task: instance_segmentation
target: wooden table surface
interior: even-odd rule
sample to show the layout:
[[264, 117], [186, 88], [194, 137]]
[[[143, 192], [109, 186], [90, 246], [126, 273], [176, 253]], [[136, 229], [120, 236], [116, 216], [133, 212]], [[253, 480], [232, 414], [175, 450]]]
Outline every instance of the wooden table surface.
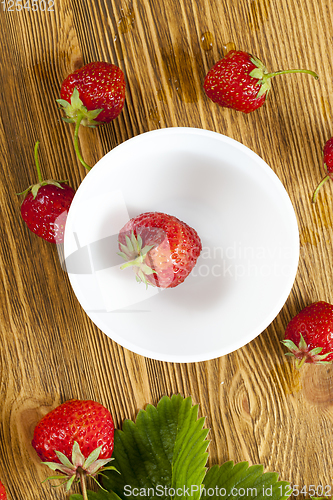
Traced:
[[[9, 499], [68, 499], [64, 490], [40, 483], [48, 474], [30, 444], [37, 420], [57, 405], [70, 398], [95, 399], [109, 408], [119, 428], [125, 418], [132, 418], [148, 403], [156, 404], [161, 396], [179, 393], [200, 404], [200, 415], [207, 415], [210, 443], [209, 465], [230, 460], [264, 464], [265, 470], [280, 472], [280, 477], [302, 487], [312, 485], [332, 485], [333, 368], [306, 366], [299, 373], [285, 356], [281, 342], [287, 322], [305, 306], [318, 300], [333, 301], [332, 206], [332, 184], [324, 186], [314, 206], [310, 196], [322, 177], [321, 149], [333, 133], [331, 122], [333, 110], [333, 18], [330, 0], [160, 0], [54, 0], [53, 11], [9, 11], [10, 1], [0, 3], [0, 123], [1, 209], [0, 268], [1, 272], [0, 431], [0, 478], [7, 487]], [[291, 198], [299, 224], [301, 251], [297, 276], [288, 300], [273, 323], [250, 344], [224, 357], [201, 363], [179, 364], [155, 361], [130, 352], [111, 340], [92, 323], [77, 301], [65, 272], [60, 267], [56, 247], [31, 234], [20, 218], [20, 201], [16, 195], [35, 180], [33, 146], [39, 138], [42, 170], [53, 178], [67, 179], [76, 189], [86, 174], [75, 155], [72, 141], [73, 127], [64, 123], [56, 103], [62, 80], [72, 71], [95, 59], [116, 63], [125, 73], [127, 85], [126, 102], [120, 117], [101, 129], [81, 129], [80, 142], [85, 159], [92, 165], [119, 143], [146, 131], [175, 126], [197, 127], [219, 132], [238, 140], [261, 156], [279, 177]], [[218, 107], [205, 96], [202, 86], [206, 72], [232, 46], [256, 54], [271, 70], [306, 67], [319, 73], [318, 81], [307, 75], [290, 75], [277, 77], [265, 106], [249, 115]]]

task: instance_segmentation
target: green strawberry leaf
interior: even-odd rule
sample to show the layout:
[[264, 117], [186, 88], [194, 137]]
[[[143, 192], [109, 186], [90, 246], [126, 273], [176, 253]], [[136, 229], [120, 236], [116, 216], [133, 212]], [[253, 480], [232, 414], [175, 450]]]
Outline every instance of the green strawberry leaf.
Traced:
[[282, 340], [281, 343], [286, 347], [292, 351], [298, 351], [298, 349], [295, 343], [289, 339], [285, 339], [287, 340]]
[[[100, 454], [101, 450], [103, 446], [101, 444], [101, 446], [97, 448], [91, 453], [90, 454], [84, 462], [84, 469], [86, 469], [92, 465], [98, 458]], [[109, 462], [111, 460], [110, 458]]]
[[[191, 398], [183, 399], [182, 395], [174, 395], [171, 399], [164, 395], [156, 407], [148, 405], [145, 411], [140, 409], [135, 423], [129, 420], [124, 422], [122, 431], [115, 431], [114, 464], [120, 474], [111, 471], [106, 473], [108, 479], [103, 481], [103, 486], [109, 491], [113, 491], [123, 500], [136, 500], [139, 491], [145, 492], [149, 498], [170, 499], [169, 489], [173, 488], [176, 493], [171, 495], [174, 499], [181, 498], [190, 498], [190, 493], [185, 490], [193, 485], [200, 486], [205, 475], [205, 467], [208, 456], [206, 450], [209, 443], [206, 439], [209, 429], [203, 429], [204, 418], [198, 419], [198, 406], [192, 406]], [[198, 490], [190, 500], [199, 500], [200, 493]]]
[[83, 103], [80, 98], [78, 89], [75, 87], [72, 94], [71, 99], [71, 106], [76, 109], [81, 109], [81, 108], [83, 105]]
[[270, 500], [285, 500], [290, 496], [283, 494], [288, 492], [289, 483], [285, 481], [278, 481], [278, 473], [263, 473], [263, 466], [257, 465], [249, 466], [248, 462], [241, 462], [235, 465], [230, 461], [225, 463], [220, 467], [217, 465], [213, 466], [207, 473], [203, 483], [204, 492], [202, 496], [209, 496], [209, 500], [223, 500], [230, 497], [234, 500], [260, 500], [269, 497]]
[[313, 349], [310, 352], [311, 355], [316, 355], [320, 353], [323, 349], [322, 347], [317, 347]]
[[70, 489], [75, 479], [75, 475], [74, 475], [68, 480], [67, 480], [65, 484], [66, 484], [66, 491], [68, 492]]
[[67, 123], [75, 123], [75, 120], [71, 118], [63, 117], [62, 116], [62, 120]]
[[[209, 430], [203, 428], [204, 418], [198, 418], [198, 406], [192, 406], [191, 398], [184, 399], [179, 394], [169, 398], [164, 396], [156, 407], [149, 404], [145, 410], [140, 411], [135, 422], [128, 420], [124, 422], [122, 431], [115, 430], [114, 463], [117, 471], [103, 471], [103, 486], [107, 491], [101, 489], [96, 493], [88, 491], [88, 500], [137, 500], [143, 496], [152, 500], [196, 500], [207, 498], [213, 500], [286, 500], [290, 492], [290, 484], [285, 481], [278, 481], [278, 473], [263, 472], [263, 465], [249, 466], [248, 462], [242, 462], [235, 465], [230, 461], [221, 466], [215, 465], [206, 473], [206, 465], [208, 454], [206, 450], [209, 442], [205, 439]], [[69, 500], [83, 500], [82, 495], [72, 495]]]
[[67, 100], [61, 99], [57, 99], [56, 102], [61, 106], [64, 108], [68, 107], [69, 106], [69, 102], [65, 101]]
[[249, 75], [253, 78], [260, 80], [262, 79], [264, 74], [263, 69], [259, 68], [256, 68], [250, 72]]
[[89, 118], [92, 120], [98, 117], [98, 116], [104, 109], [105, 108], [102, 108], [98, 109], [89, 111]]
[[301, 333], [300, 335], [300, 339], [299, 346], [298, 346], [300, 350], [306, 350], [308, 346], [307, 345], [303, 336], [302, 335]]
[[62, 464], [72, 470], [76, 469], [75, 468], [68, 458], [61, 452], [60, 452], [56, 450], [55, 449], [55, 453]]

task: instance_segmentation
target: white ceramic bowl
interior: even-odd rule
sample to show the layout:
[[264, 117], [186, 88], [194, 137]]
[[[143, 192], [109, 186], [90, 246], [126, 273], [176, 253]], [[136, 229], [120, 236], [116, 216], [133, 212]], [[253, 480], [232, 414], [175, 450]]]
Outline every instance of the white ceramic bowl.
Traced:
[[[299, 254], [299, 238], [296, 217], [290, 200], [281, 182], [268, 165], [252, 151], [234, 140], [214, 132], [190, 128], [168, 128], [142, 134], [123, 143], [103, 157], [88, 174], [80, 186], [71, 206], [66, 226], [64, 250], [69, 277], [76, 296], [89, 317], [104, 333], [123, 346], [139, 354], [159, 360], [175, 362], [191, 362], [208, 360], [231, 352], [251, 341], [269, 325], [283, 306], [291, 290], [297, 270]], [[177, 217], [196, 229], [202, 241], [203, 251], [191, 275], [178, 288], [163, 290], [137, 283], [131, 270], [119, 271], [122, 259], [116, 255], [118, 232], [130, 218], [147, 211], [160, 211]]]

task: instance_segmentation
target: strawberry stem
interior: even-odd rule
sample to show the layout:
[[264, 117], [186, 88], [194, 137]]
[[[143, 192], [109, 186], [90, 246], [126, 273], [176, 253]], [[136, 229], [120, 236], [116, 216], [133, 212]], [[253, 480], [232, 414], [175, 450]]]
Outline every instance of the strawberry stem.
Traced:
[[266, 80], [275, 76], [283, 74], [296, 73], [305, 73], [309, 74], [315, 78], [316, 80], [319, 78], [317, 74], [314, 72], [310, 70], [304, 69], [291, 69], [289, 70], [283, 70], [271, 73], [268, 73], [264, 75], [263, 79]]
[[86, 163], [82, 157], [79, 147], [78, 140], [78, 133], [81, 122], [84, 117], [83, 113], [79, 112], [78, 113], [77, 118], [74, 135], [74, 147], [78, 158], [81, 163], [87, 170], [91, 170], [91, 167]]
[[131, 266], [138, 266], [138, 267], [143, 263], [144, 257], [141, 255], [140, 254], [137, 258], [131, 261], [129, 261], [123, 264], [120, 268], [122, 270], [123, 270]]
[[78, 470], [80, 477], [81, 493], [82, 491], [83, 500], [88, 500], [86, 484], [86, 480], [85, 473], [81, 467], [77, 469]]
[[39, 184], [43, 182], [43, 179], [41, 173], [40, 166], [38, 156], [38, 147], [40, 143], [38, 140], [35, 145], [34, 151], [35, 161], [37, 172]]
[[316, 201], [317, 196], [320, 189], [326, 182], [330, 177], [328, 174], [320, 183], [316, 189], [313, 195], [312, 202], [313, 203], [317, 202]]
[[296, 358], [295, 366], [298, 370], [302, 367], [306, 360], [306, 356], [304, 356], [300, 361]]

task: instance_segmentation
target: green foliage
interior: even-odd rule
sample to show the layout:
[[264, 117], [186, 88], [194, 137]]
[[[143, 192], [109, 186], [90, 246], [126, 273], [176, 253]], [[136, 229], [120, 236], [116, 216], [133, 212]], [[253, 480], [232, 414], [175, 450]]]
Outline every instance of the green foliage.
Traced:
[[[191, 398], [184, 399], [179, 395], [175, 395], [170, 398], [164, 396], [155, 407], [151, 405], [139, 412], [135, 422], [126, 420], [121, 431], [115, 431], [114, 464], [116, 470], [103, 472], [103, 486], [107, 491], [100, 490], [96, 493], [88, 492], [88, 500], [139, 500], [144, 499], [155, 500], [229, 500], [286, 500], [287, 482], [278, 480], [278, 473], [263, 472], [263, 466], [259, 465], [250, 466], [246, 461], [235, 465], [230, 461], [221, 466], [215, 465], [206, 474], [206, 465], [208, 456], [207, 449], [209, 442], [206, 438], [209, 430], [203, 428], [205, 418], [198, 418], [198, 406], [192, 406]], [[69, 500], [82, 500], [82, 495], [72, 495]]]
[[[123, 430], [115, 433], [114, 467], [121, 473], [109, 472], [105, 475], [109, 478], [103, 482], [105, 489], [114, 491], [123, 499], [132, 500], [138, 498], [133, 494], [128, 494], [135, 488], [142, 492], [149, 489], [149, 498], [167, 499], [170, 495], [163, 493], [166, 488], [185, 488], [192, 485], [200, 485], [205, 475], [205, 467], [208, 456], [206, 450], [209, 443], [206, 439], [209, 430], [203, 429], [204, 418], [198, 419], [198, 406], [192, 406], [191, 398], [183, 399], [179, 394], [171, 398], [163, 397], [156, 407], [148, 405], [145, 411], [141, 410], [138, 415], [135, 423], [128, 420], [124, 422]], [[196, 493], [191, 500], [198, 500], [200, 494]], [[187, 498], [176, 494], [174, 498]]]
[[289, 483], [284, 481], [278, 481], [278, 473], [263, 473], [263, 467], [260, 465], [249, 466], [248, 462], [241, 462], [235, 465], [230, 461], [224, 464], [220, 467], [217, 465], [213, 466], [207, 473], [203, 482], [207, 498], [211, 500], [223, 500], [229, 497], [235, 500], [249, 500], [247, 499], [257, 500], [267, 498], [271, 500], [284, 500], [288, 498], [284, 493], [287, 489]]

